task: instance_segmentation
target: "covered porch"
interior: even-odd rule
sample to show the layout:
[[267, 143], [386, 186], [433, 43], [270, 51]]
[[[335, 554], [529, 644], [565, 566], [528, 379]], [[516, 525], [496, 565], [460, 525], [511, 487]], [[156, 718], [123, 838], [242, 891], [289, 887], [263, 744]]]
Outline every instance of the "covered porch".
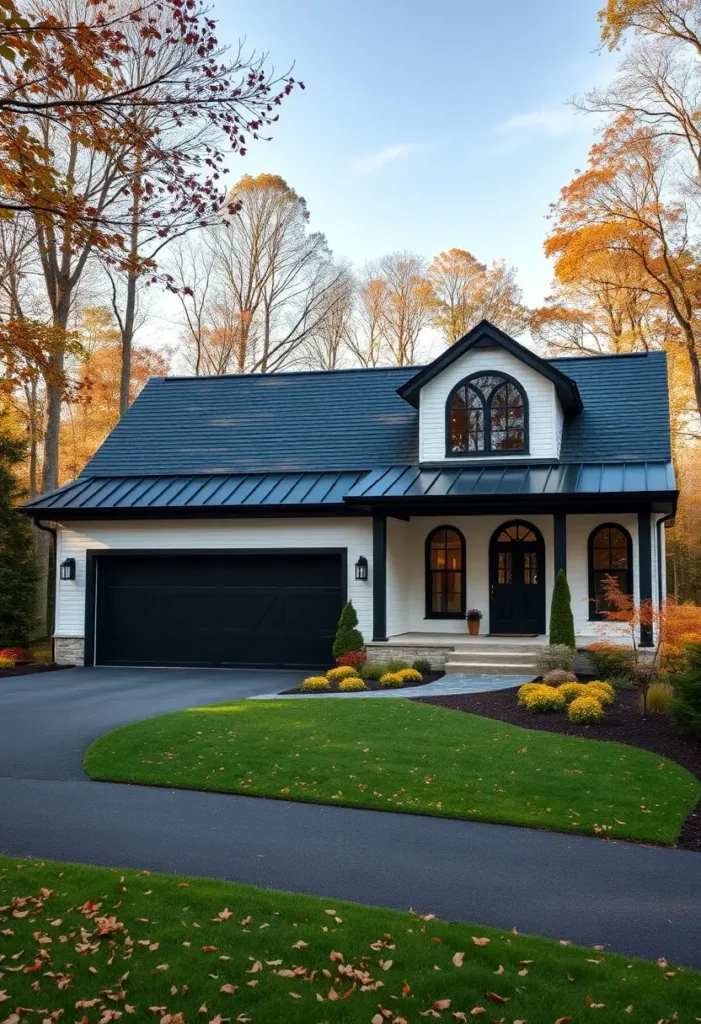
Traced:
[[[514, 665], [524, 665], [548, 639], [552, 592], [557, 572], [564, 569], [570, 587], [577, 645], [581, 649], [606, 638], [626, 644], [625, 627], [604, 620], [602, 579], [612, 574], [637, 603], [649, 600], [658, 608], [666, 593], [664, 523], [672, 518], [676, 497], [672, 476], [664, 489], [657, 466], [649, 475], [635, 466], [635, 483], [620, 463], [615, 482], [621, 489], [611, 489], [607, 474], [568, 467], [526, 467], [510, 470], [442, 468], [403, 471], [403, 484], [379, 481], [365, 496], [373, 525], [373, 554], [369, 581], [372, 591], [372, 636], [368, 645], [370, 659], [384, 661], [391, 657], [426, 658], [435, 666], [459, 658], [482, 666], [506, 654]], [[467, 610], [477, 608], [482, 614], [479, 637], [469, 636], [465, 619]], [[642, 627], [638, 639], [641, 647], [654, 647], [653, 629]]]

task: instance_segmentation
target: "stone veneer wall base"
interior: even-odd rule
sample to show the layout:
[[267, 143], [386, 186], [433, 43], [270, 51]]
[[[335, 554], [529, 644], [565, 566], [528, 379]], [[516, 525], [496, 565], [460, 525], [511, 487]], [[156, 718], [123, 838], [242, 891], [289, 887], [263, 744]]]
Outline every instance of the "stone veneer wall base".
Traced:
[[56, 664], [71, 666], [82, 666], [84, 663], [84, 638], [82, 637], [54, 637], [54, 656]]
[[409, 645], [387, 642], [370, 643], [366, 644], [367, 658], [368, 662], [383, 664], [391, 660], [400, 660], [408, 662], [410, 666], [415, 660], [422, 659], [428, 660], [433, 671], [443, 671], [447, 660], [454, 650], [453, 646], [438, 647], [433, 645], [429, 646]]

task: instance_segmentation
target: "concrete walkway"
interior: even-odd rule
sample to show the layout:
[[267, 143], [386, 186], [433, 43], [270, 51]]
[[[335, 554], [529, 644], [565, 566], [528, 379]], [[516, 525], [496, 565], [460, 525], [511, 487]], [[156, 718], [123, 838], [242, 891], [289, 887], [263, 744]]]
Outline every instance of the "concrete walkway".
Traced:
[[440, 679], [422, 686], [403, 689], [389, 689], [343, 693], [301, 694], [260, 694], [251, 699], [263, 700], [296, 699], [302, 697], [318, 699], [321, 697], [337, 699], [419, 697], [441, 696], [491, 691], [515, 687], [532, 680], [533, 674], [523, 676], [507, 675], [452, 674], [444, 676]]
[[661, 956], [701, 969], [701, 857], [694, 853], [479, 823], [245, 797], [89, 782], [81, 770], [82, 756], [91, 739], [119, 724], [177, 708], [252, 695], [294, 683], [269, 673], [86, 669], [0, 681], [0, 851], [13, 856], [33, 856], [96, 864], [189, 873], [403, 909], [412, 907], [444, 917], [545, 935], [590, 945], [600, 943], [624, 953], [655, 959]]

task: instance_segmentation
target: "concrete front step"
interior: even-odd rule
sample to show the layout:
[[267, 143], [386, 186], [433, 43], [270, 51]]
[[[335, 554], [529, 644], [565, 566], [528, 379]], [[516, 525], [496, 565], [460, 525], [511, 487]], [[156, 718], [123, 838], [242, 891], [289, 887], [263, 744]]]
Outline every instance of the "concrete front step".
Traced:
[[468, 664], [462, 661], [458, 662], [453, 660], [445, 662], [445, 675], [457, 674], [498, 675], [512, 675], [521, 676], [528, 675], [535, 676], [536, 672], [535, 666], [524, 662], [519, 663], [506, 661], [475, 661]]
[[488, 661], [496, 659], [515, 661], [524, 661], [535, 663], [536, 655], [534, 651], [492, 649], [488, 650], [462, 649], [456, 647], [452, 653], [450, 660], [463, 660], [467, 661], [480, 660]]

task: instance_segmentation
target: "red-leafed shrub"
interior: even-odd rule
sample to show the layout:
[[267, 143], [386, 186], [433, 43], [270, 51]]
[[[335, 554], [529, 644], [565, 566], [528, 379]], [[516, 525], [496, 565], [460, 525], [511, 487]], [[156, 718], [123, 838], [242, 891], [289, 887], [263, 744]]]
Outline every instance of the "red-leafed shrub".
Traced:
[[9, 647], [0, 650], [0, 658], [7, 659], [14, 662], [27, 661], [31, 659], [30, 653], [26, 649], [19, 647]]
[[348, 666], [356, 668], [364, 664], [367, 660], [367, 654], [365, 650], [360, 651], [351, 651], [336, 658], [336, 664], [339, 666]]

